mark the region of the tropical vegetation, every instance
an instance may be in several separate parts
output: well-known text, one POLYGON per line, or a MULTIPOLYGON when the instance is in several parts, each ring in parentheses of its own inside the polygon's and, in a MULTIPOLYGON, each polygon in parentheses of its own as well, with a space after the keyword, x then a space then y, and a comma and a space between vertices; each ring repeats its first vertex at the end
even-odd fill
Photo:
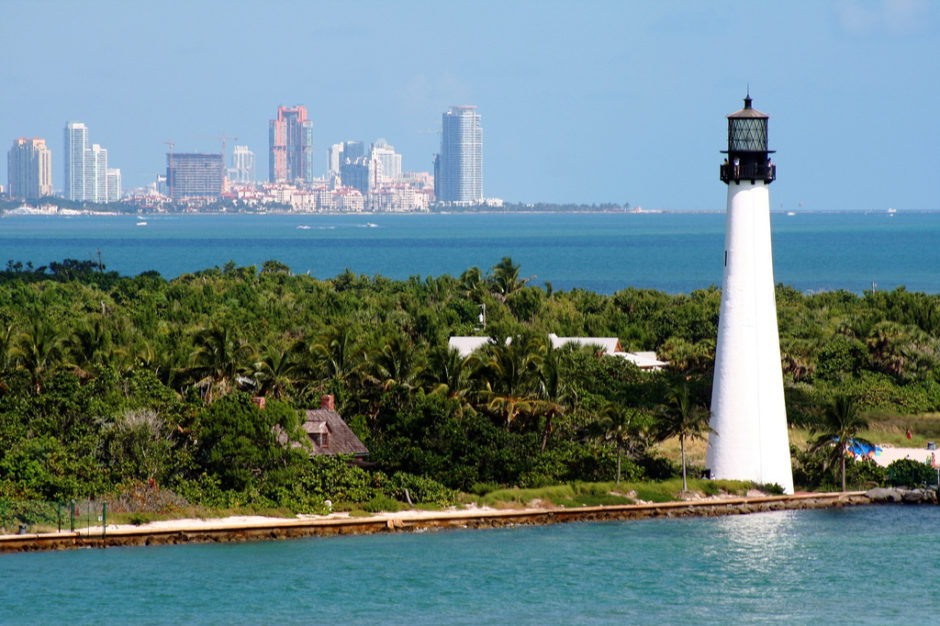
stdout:
MULTIPOLYGON (((10 261, 0 275, 0 499, 47 500, 121 496, 148 490, 215 507, 279 507, 295 510, 326 510, 326 502, 380 505, 389 500, 446 504, 456 502, 457 494, 580 483, 623 483, 680 478, 685 491, 703 469, 687 459, 687 443, 705 435, 720 293, 715 287, 677 295, 630 288, 608 295, 536 285, 507 257, 486 272, 472 267, 460 275, 395 280, 346 272, 328 279, 294 274, 274 259, 257 268, 226 265, 167 280, 154 271, 126 278, 90 261, 65 260, 40 267, 10 261), (333 394, 339 412, 371 450, 369 467, 352 467, 344 459, 311 457, 288 441, 301 439, 300 410, 317 407, 323 394, 333 394), (624 359, 599 355, 594 347, 554 348, 547 335, 618 337, 626 350, 654 350, 671 365, 658 373, 641 371, 624 359), (486 335, 492 341, 468 358, 447 347, 452 335, 486 335), (678 438, 680 458, 664 457, 659 441, 678 438), (266 397, 263 411, 251 398, 266 397)), ((940 410, 940 297, 899 290, 858 295, 842 291, 806 295, 779 285, 777 295, 788 413, 793 431, 816 433, 794 448, 795 477, 802 489, 886 483, 889 474, 845 456, 842 442, 864 435, 865 419, 919 420, 921 434, 931 434, 934 422, 922 416, 940 410)))

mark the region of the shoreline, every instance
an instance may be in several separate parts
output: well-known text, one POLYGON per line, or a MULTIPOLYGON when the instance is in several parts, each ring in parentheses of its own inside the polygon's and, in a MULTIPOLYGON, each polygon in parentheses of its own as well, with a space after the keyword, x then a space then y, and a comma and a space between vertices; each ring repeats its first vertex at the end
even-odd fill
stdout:
POLYGON ((77 531, 0 536, 0 553, 192 543, 219 543, 397 532, 422 532, 446 529, 475 529, 577 522, 617 521, 655 518, 710 517, 785 510, 804 510, 903 502, 910 503, 932 502, 927 498, 913 499, 896 490, 894 495, 870 492, 801 493, 787 496, 740 497, 687 501, 566 508, 485 509, 481 508, 443 511, 405 511, 354 518, 344 514, 290 518, 241 517, 157 521, 140 525, 110 525, 105 529, 94 527, 77 531))
MULTIPOLYGON (((611 209, 529 210, 458 210, 448 209, 421 211, 296 211, 277 209, 255 211, 241 210, 221 211, 217 210, 167 211, 157 211, 142 209, 123 211, 96 211, 88 209, 66 209, 51 211, 30 207, 29 212, 18 209, 0 209, 0 218, 31 217, 127 217, 132 218, 169 216, 173 217, 194 216, 265 216, 269 215, 307 217, 323 216, 340 217, 373 216, 418 216, 439 215, 443 216, 480 215, 704 215, 725 214, 724 209, 673 209, 615 210, 611 209)), ((770 209, 772 215, 796 216, 805 215, 885 215, 908 214, 940 214, 940 208, 899 210, 894 213, 879 209, 802 210, 770 209)))

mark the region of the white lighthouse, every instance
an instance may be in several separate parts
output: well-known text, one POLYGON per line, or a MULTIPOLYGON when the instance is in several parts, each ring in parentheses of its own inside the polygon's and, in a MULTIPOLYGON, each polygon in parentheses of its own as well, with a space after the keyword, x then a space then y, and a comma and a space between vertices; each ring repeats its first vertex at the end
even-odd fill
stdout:
POLYGON ((775 178, 775 166, 769 158, 767 126, 769 116, 752 108, 749 93, 744 108, 728 116, 728 141, 727 158, 721 167, 720 177, 728 186, 723 280, 711 406, 711 414, 706 466, 713 478, 747 480, 762 484, 777 483, 788 493, 793 493, 793 487, 775 300, 770 224, 769 185, 775 178))

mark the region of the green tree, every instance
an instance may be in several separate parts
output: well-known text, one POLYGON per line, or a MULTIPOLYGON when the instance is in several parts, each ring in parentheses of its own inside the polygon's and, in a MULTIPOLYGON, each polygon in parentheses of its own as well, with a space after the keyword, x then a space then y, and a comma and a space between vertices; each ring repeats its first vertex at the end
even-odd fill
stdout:
POLYGON ((290 348, 286 349, 272 345, 267 348, 264 355, 255 365, 255 371, 254 375, 259 385, 259 395, 265 396, 270 395, 277 399, 282 399, 295 380, 299 367, 296 358, 296 352, 290 348))
POLYGON ((27 372, 36 394, 41 394, 43 382, 49 373, 61 364, 63 340, 59 330, 52 321, 45 317, 35 317, 27 328, 19 333, 11 351, 16 365, 27 372))
POLYGON ((96 371, 111 354, 113 349, 111 334, 101 317, 96 315, 89 321, 87 320, 80 324, 66 343, 69 364, 81 378, 87 378, 93 375, 96 371))
POLYGON ((242 338, 237 335, 230 324, 215 324, 198 332, 194 339, 195 351, 193 355, 193 369, 198 379, 196 385, 208 388, 207 399, 211 403, 216 389, 222 396, 234 387, 238 376, 249 372, 253 351, 250 345, 242 338))
MULTIPOLYGON (((555 349, 551 344, 547 343, 540 365, 538 375, 538 397, 540 401, 538 409, 544 419, 544 426, 540 448, 540 452, 544 453, 556 419, 564 417, 574 397, 574 393, 568 383, 564 374, 566 357, 570 356, 571 349, 555 349)), ((619 474, 619 459, 618 461, 618 476, 619 474)))
POLYGON ((811 432, 820 435, 811 443, 811 451, 815 452, 825 450, 829 451, 827 462, 830 468, 838 462, 840 469, 842 491, 846 491, 846 457, 849 449, 855 442, 867 446, 873 446, 870 442, 857 436, 860 431, 868 427, 868 423, 860 414, 856 400, 850 396, 841 394, 834 397, 825 408, 819 422, 812 427, 811 432))
POLYGON ((470 377, 470 369, 467 365, 467 359, 461 356, 457 349, 440 346, 430 351, 428 359, 428 364, 423 373, 425 383, 430 389, 430 394, 442 396, 456 401, 456 414, 459 419, 465 410, 472 410, 472 406, 469 401, 469 395, 471 390, 470 377))
POLYGON ((393 333, 382 340, 380 350, 373 355, 372 361, 374 372, 373 376, 385 391, 396 386, 408 390, 414 389, 423 369, 418 351, 412 340, 401 333, 393 333))
POLYGON ((278 423, 278 411, 259 410, 245 393, 231 393, 217 400, 203 410, 194 435, 198 443, 196 458, 205 471, 218 477, 222 488, 237 491, 260 487, 269 472, 288 466, 296 454, 304 454, 290 448, 289 441, 278 441, 278 433, 285 433, 287 440, 294 434, 292 425, 285 426, 278 423))
POLYGON ((520 289, 531 280, 531 278, 521 279, 519 275, 520 271, 520 266, 513 263, 511 257, 505 256, 492 269, 491 284, 495 295, 503 301, 508 297, 520 289))
POLYGON ((621 483, 621 469, 623 452, 630 449, 632 440, 640 437, 643 430, 649 426, 648 420, 643 412, 634 408, 615 403, 608 403, 602 410, 601 417, 595 427, 597 431, 602 437, 604 441, 612 442, 616 450, 617 459, 616 485, 621 483))
POLYGON ((702 437, 704 433, 708 431, 709 414, 705 407, 695 402, 690 391, 689 381, 683 379, 674 381, 667 394, 666 402, 660 408, 658 412, 657 430, 659 439, 663 440, 673 437, 679 437, 683 487, 683 491, 687 491, 687 470, 685 448, 685 441, 702 437))
POLYGON ((484 382, 485 388, 482 394, 488 410, 501 416, 507 430, 520 414, 531 412, 538 402, 537 393, 538 372, 543 348, 541 341, 533 336, 518 335, 510 338, 507 342, 498 342, 489 346, 479 362, 476 373, 484 382))

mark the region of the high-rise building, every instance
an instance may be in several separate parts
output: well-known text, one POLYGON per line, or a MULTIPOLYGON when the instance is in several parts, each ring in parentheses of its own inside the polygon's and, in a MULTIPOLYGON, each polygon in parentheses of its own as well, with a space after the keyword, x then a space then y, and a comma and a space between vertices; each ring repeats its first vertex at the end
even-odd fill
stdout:
POLYGON ((475 203, 483 201, 482 132, 480 117, 475 106, 454 106, 442 115, 442 126, 441 149, 434 162, 435 174, 435 193, 438 200, 445 202, 475 203))
POLYGON ((327 176, 331 178, 339 175, 340 169, 344 159, 343 160, 344 147, 342 143, 338 143, 330 146, 327 150, 327 176))
POLYGON ((251 184, 255 182, 255 154, 246 146, 235 145, 232 160, 232 166, 229 170, 228 178, 231 183, 246 184, 251 184))
POLYGON ((122 195, 121 170, 117 168, 107 168, 107 202, 116 202, 120 201, 122 195))
POLYGON ((88 130, 85 124, 78 122, 69 122, 65 128, 64 137, 64 187, 66 198, 75 201, 85 201, 85 156, 88 140, 88 130))
MULTIPOLYGON (((365 156, 365 144, 361 141, 345 141, 345 142, 334 144, 328 149, 328 164, 327 173, 328 177, 333 178, 340 176, 343 166, 347 164, 357 164, 362 165, 361 158, 365 156)), ((345 181, 343 185, 349 185, 345 181)))
POLYGON ((269 181, 274 182, 288 182, 297 181, 310 182, 314 181, 313 166, 313 121, 307 119, 307 112, 305 106, 288 107, 279 105, 276 119, 270 120, 269 133, 269 181))
POLYGON ((398 180, 401 176, 402 170, 402 159, 401 155, 395 152, 394 147, 388 144, 385 140, 380 138, 371 146, 371 157, 377 163, 378 178, 388 181, 398 180))
POLYGON ((86 149, 84 157, 84 196, 81 200, 98 203, 104 203, 108 201, 108 180, 107 176, 108 168, 108 151, 97 144, 93 144, 90 148, 86 149))
POLYGON ((51 178, 51 152, 47 147, 44 139, 38 138, 29 139, 25 138, 14 139, 13 145, 8 154, 8 177, 10 197, 34 200, 53 194, 51 178))
POLYGON ((196 197, 209 198, 219 197, 223 192, 224 169, 224 162, 222 154, 190 153, 173 153, 167 155, 167 186, 173 200, 196 197))
POLYGON ((343 160, 349 159, 348 160, 353 161, 365 155, 364 143, 361 141, 345 141, 343 144, 343 160))
POLYGON ((354 160, 346 159, 340 168, 340 177, 344 186, 356 188, 364 196, 371 192, 376 186, 377 178, 377 166, 375 160, 367 156, 360 156, 354 160))
POLYGON ((78 122, 68 122, 64 134, 65 194, 68 199, 73 201, 102 203, 113 201, 109 198, 120 196, 120 174, 116 181, 117 187, 113 194, 108 191, 108 151, 97 144, 88 145, 88 130, 85 124, 78 122))

